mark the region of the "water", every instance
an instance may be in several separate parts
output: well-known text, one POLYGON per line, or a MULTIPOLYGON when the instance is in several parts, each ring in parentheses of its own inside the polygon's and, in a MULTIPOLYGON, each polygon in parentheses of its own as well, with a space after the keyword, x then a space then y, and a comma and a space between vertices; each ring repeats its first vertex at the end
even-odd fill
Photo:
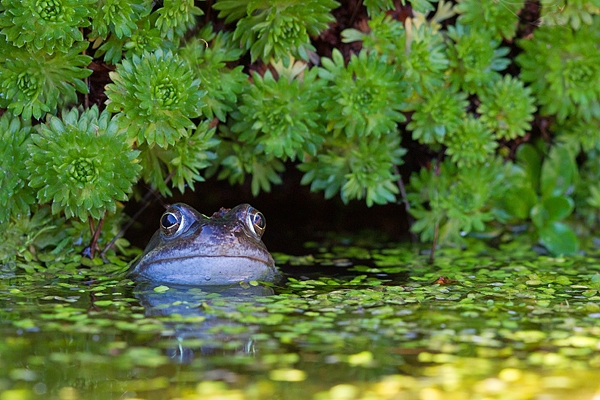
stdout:
POLYGON ((594 256, 559 259, 541 257, 522 249, 441 252, 435 264, 427 264, 427 257, 410 248, 371 248, 342 246, 317 249, 308 257, 275 256, 289 279, 275 288, 256 283, 232 288, 183 288, 135 284, 116 275, 105 279, 106 271, 56 266, 27 273, 8 273, 0 283, 0 400, 41 399, 404 399, 600 399, 598 378, 600 362, 600 264, 594 256))

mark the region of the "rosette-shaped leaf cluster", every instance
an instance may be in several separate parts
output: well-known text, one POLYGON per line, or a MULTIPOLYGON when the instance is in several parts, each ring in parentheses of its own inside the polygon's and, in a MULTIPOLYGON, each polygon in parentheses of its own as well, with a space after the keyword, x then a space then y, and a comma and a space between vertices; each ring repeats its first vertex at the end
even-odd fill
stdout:
POLYGON ((162 7, 157 10, 158 16, 156 23, 156 27, 160 29, 162 35, 170 40, 178 37, 182 37, 185 33, 196 25, 196 17, 203 15, 202 10, 194 5, 194 0, 164 0, 162 7))
POLYGON ((138 29, 136 22, 150 13, 151 9, 151 1, 147 0, 132 0, 128 1, 114 0, 98 0, 95 13, 92 20, 92 30, 91 37, 99 37, 105 40, 109 34, 113 34, 119 39, 132 36, 133 32, 138 29))
POLYGON ((450 81, 454 88, 463 90, 471 94, 479 94, 483 90, 501 77, 499 73, 507 67, 509 60, 505 57, 510 50, 506 47, 498 47, 499 41, 493 38, 489 31, 477 30, 460 24, 448 27, 448 38, 453 41, 448 46, 448 55, 450 62, 450 81))
POLYGON ((98 58, 104 55, 104 59, 107 63, 118 64, 123 58, 130 59, 135 55, 140 56, 145 52, 153 52, 160 49, 166 50, 175 48, 175 43, 171 41, 167 41, 162 37, 159 29, 153 26, 149 18, 143 18, 136 22, 136 28, 129 37, 120 38, 115 35, 111 35, 96 51, 94 56, 98 58))
POLYGON ((75 43, 83 40, 83 35, 80 28, 90 26, 90 18, 93 14, 94 0, 3 0, 0 4, 0 32, 6 36, 7 40, 17 47, 25 46, 32 51, 42 50, 46 53, 51 54, 55 51, 68 52, 75 43))
POLYGON ((23 121, 18 117, 13 116, 10 112, 6 112, 0 119, 0 166, 0 206, 0 225, 7 221, 12 217, 23 217, 28 215, 30 211, 30 204, 34 203, 35 197, 31 188, 27 187, 28 181, 28 176, 27 171, 24 167, 25 161, 28 157, 27 147, 31 131, 31 123, 23 121))
POLYGON ((524 135, 531 127, 530 123, 533 119, 533 114, 536 110, 534 104, 534 100, 529 87, 524 87, 523 82, 516 78, 506 75, 503 79, 496 82, 479 96, 481 102, 477 109, 481 120, 494 131, 496 138, 510 140, 524 135))
POLYGON ((406 83, 421 96, 427 91, 432 91, 443 85, 449 62, 446 53, 446 47, 443 35, 429 24, 410 24, 406 31, 403 24, 387 15, 381 13, 368 21, 370 33, 364 33, 355 29, 347 29, 342 32, 344 42, 362 41, 363 48, 372 52, 376 52, 394 64, 403 71, 403 79, 406 83))
POLYGON ((401 74, 375 52, 361 51, 358 56, 352 55, 351 59, 346 68, 342 54, 335 48, 331 59, 325 58, 321 59, 322 67, 318 69, 320 78, 326 81, 324 108, 327 120, 328 129, 336 133, 344 132, 348 136, 378 136, 396 130, 397 123, 405 121, 405 116, 399 111, 405 106, 404 102, 407 96, 406 86, 403 82, 401 74))
POLYGON ((407 151, 400 146, 400 139, 399 134, 395 131, 365 140, 356 136, 350 139, 340 136, 327 142, 327 150, 322 152, 315 158, 309 158, 299 166, 300 170, 305 172, 301 184, 311 184, 311 191, 323 190, 326 198, 330 198, 339 192, 343 202, 347 203, 354 199, 365 199, 367 205, 382 204, 395 201, 398 188, 396 182, 398 178, 393 167, 402 164, 402 157, 407 151))
POLYGON ((205 181, 199 171, 212 165, 212 161, 216 156, 212 149, 219 144, 219 140, 214 138, 215 128, 211 128, 207 120, 198 125, 197 129, 190 135, 179 140, 175 145, 164 148, 157 146, 150 148, 146 145, 140 146, 141 152, 142 178, 149 184, 156 188, 164 196, 172 194, 167 182, 170 181, 182 194, 187 186, 194 190, 194 182, 205 181))
POLYGON ((414 111, 411 120, 407 126, 407 129, 411 130, 413 139, 423 143, 430 144, 443 142, 444 138, 448 133, 456 130, 466 116, 466 107, 468 106, 467 95, 462 92, 458 92, 448 87, 441 87, 439 90, 428 93, 422 98, 418 99, 407 107, 407 110, 414 111))
POLYGON ((116 122, 106 111, 100 114, 96 106, 80 113, 77 108, 63 113, 62 118, 51 116, 47 123, 40 125, 39 134, 32 135, 32 142, 29 146, 30 157, 27 161, 27 168, 30 174, 30 186, 37 189, 37 197, 40 203, 52 203, 52 212, 57 213, 63 211, 67 218, 76 217, 84 221, 90 216, 95 219, 101 219, 107 211, 112 213, 116 211, 116 201, 126 201, 140 170, 137 158, 139 151, 132 149, 126 135, 120 131, 116 122))
POLYGON ((447 147, 446 152, 450 157, 452 161, 460 167, 474 167, 482 164, 490 158, 497 146, 490 128, 479 119, 470 116, 462 121, 454 131, 450 131, 444 138, 443 142, 447 147))
POLYGON ((600 17, 594 17, 593 23, 589 25, 583 25, 579 30, 575 31, 567 27, 560 29, 550 26, 543 26, 535 31, 533 39, 528 40, 522 39, 518 43, 525 51, 515 58, 521 67, 521 79, 529 83, 541 107, 542 114, 549 115, 555 115, 560 123, 570 117, 579 118, 588 121, 593 118, 600 118, 600 17))
POLYGON ((515 35, 519 20, 519 12, 523 8, 525 1, 523 0, 510 1, 498 0, 459 0, 454 9, 459 15, 458 22, 464 25, 469 25, 475 30, 492 32, 496 39, 503 39, 511 40, 515 35))
POLYGON ((436 227, 439 227, 438 244, 460 245, 464 243, 464 236, 473 231, 485 231, 485 223, 498 217, 494 213, 494 204, 503 196, 506 175, 510 164, 503 165, 502 159, 494 159, 481 165, 469 168, 459 168, 448 158, 444 162, 429 169, 424 168, 411 176, 408 198, 411 205, 410 213, 417 219, 411 228, 413 232, 419 233, 422 241, 432 241, 436 233, 436 227))
POLYGON ((600 0, 540 0, 541 8, 541 16, 540 21, 541 25, 553 26, 570 24, 571 27, 576 30, 585 24, 590 25, 592 23, 594 16, 600 14, 600 0))
POLYGON ((232 69, 227 67, 226 63, 236 61, 243 53, 242 49, 233 47, 230 39, 231 34, 220 32, 215 36, 209 24, 197 34, 198 38, 192 39, 179 51, 180 56, 186 60, 192 67, 196 74, 200 79, 202 86, 210 95, 203 98, 206 103, 202 109, 204 116, 210 119, 217 117, 220 121, 226 122, 227 114, 235 108, 239 96, 249 78, 243 71, 243 66, 238 66, 232 69))
POLYGON ((250 51, 252 62, 260 58, 266 62, 271 58, 287 60, 289 56, 308 60, 308 51, 315 51, 310 41, 310 36, 318 36, 335 19, 329 12, 340 4, 333 0, 267 0, 263 1, 241 0, 217 0, 213 7, 220 11, 219 18, 225 18, 227 23, 237 21, 234 39, 240 43, 243 48, 250 51))
MULTIPOLYGON (((366 50, 373 51, 386 56, 390 61, 395 60, 396 51, 401 41, 405 40, 405 34, 404 25, 399 21, 384 13, 381 13, 372 17, 368 22, 369 32, 367 33, 352 28, 342 31, 342 37, 344 42, 349 43, 357 41, 362 41, 362 48, 366 50)), ((406 56, 403 53, 402 57, 406 56)))
POLYGON ((321 91, 324 82, 317 80, 317 68, 302 71, 304 66, 300 64, 298 74, 291 73, 285 74, 284 69, 277 80, 269 70, 261 77, 256 71, 252 76, 254 85, 247 85, 239 106, 237 110, 231 114, 234 122, 231 126, 231 130, 239 135, 238 140, 247 143, 249 147, 261 146, 266 155, 284 159, 294 159, 305 152, 314 156, 322 143, 324 130, 320 115, 320 101, 321 91))
POLYGON ((445 45, 442 34, 426 24, 414 27, 406 34, 405 40, 398 41, 398 48, 396 51, 396 56, 401 66, 404 73, 404 78, 419 95, 424 95, 424 93, 435 91, 443 85, 446 70, 448 69, 449 62, 445 45))
POLYGON ((89 92, 83 80, 93 72, 85 67, 92 61, 90 57, 80 53, 88 46, 84 41, 72 47, 68 53, 56 52, 48 54, 44 51, 29 52, 23 49, 19 49, 7 43, 0 36, 0 52, 11 56, 0 60, 0 107, 5 107, 26 119, 33 117, 40 119, 48 112, 53 113, 59 108, 77 100, 76 90, 83 94, 89 92))
POLYGON ((140 57, 134 55, 131 59, 125 59, 110 76, 114 83, 107 85, 106 94, 108 98, 107 109, 117 115, 120 127, 128 131, 130 137, 135 138, 139 144, 146 143, 150 146, 157 145, 164 148, 174 145, 177 140, 188 135, 188 130, 197 127, 190 119, 200 116, 203 103, 201 99, 206 93, 199 88, 200 83, 187 63, 169 51, 158 50, 153 53, 145 53, 140 57))

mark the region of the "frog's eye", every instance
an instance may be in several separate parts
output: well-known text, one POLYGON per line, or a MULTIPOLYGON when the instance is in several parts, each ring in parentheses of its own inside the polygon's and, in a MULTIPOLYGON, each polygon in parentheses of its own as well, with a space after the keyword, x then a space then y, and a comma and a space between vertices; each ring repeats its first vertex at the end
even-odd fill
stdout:
POLYGON ((250 206, 247 213, 247 223, 248 227, 252 230, 255 235, 260 238, 263 234, 266 228, 266 220, 263 214, 257 210, 250 206))
POLYGON ((181 226, 183 221, 183 217, 180 211, 176 208, 169 208, 162 216, 160 220, 160 227, 162 232, 167 236, 172 236, 176 234, 179 230, 181 226))

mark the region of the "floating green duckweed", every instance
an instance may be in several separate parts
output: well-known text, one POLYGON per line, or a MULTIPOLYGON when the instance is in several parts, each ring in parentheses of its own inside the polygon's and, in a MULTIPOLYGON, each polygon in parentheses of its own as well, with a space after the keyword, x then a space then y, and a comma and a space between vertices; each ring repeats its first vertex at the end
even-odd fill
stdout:
POLYGON ((410 248, 364 248, 322 245, 309 257, 275 256, 287 260, 288 281, 274 288, 256 282, 233 288, 184 288, 133 284, 122 277, 123 263, 80 267, 65 264, 31 265, 0 281, 0 298, 4 305, 0 311, 0 399, 106 399, 110 398, 163 399, 397 399, 531 399, 589 399, 599 395, 596 375, 600 362, 600 263, 595 255, 560 258, 540 256, 518 246, 497 250, 480 247, 476 253, 451 249, 440 251, 434 264, 428 264, 429 255, 410 248))

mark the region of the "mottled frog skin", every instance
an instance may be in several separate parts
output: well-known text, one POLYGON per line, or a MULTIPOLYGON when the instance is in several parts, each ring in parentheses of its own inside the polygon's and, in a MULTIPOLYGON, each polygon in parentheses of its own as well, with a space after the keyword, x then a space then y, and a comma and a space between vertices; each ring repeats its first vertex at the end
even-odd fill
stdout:
POLYGON ((273 259, 261 239, 266 227, 266 220, 260 212, 248 204, 242 204, 230 209, 222 209, 209 218, 186 204, 178 203, 169 207, 160 219, 160 227, 153 236, 139 260, 129 271, 129 276, 133 279, 180 285, 227 285, 254 280, 267 281, 276 281, 280 275, 275 267, 273 259))

